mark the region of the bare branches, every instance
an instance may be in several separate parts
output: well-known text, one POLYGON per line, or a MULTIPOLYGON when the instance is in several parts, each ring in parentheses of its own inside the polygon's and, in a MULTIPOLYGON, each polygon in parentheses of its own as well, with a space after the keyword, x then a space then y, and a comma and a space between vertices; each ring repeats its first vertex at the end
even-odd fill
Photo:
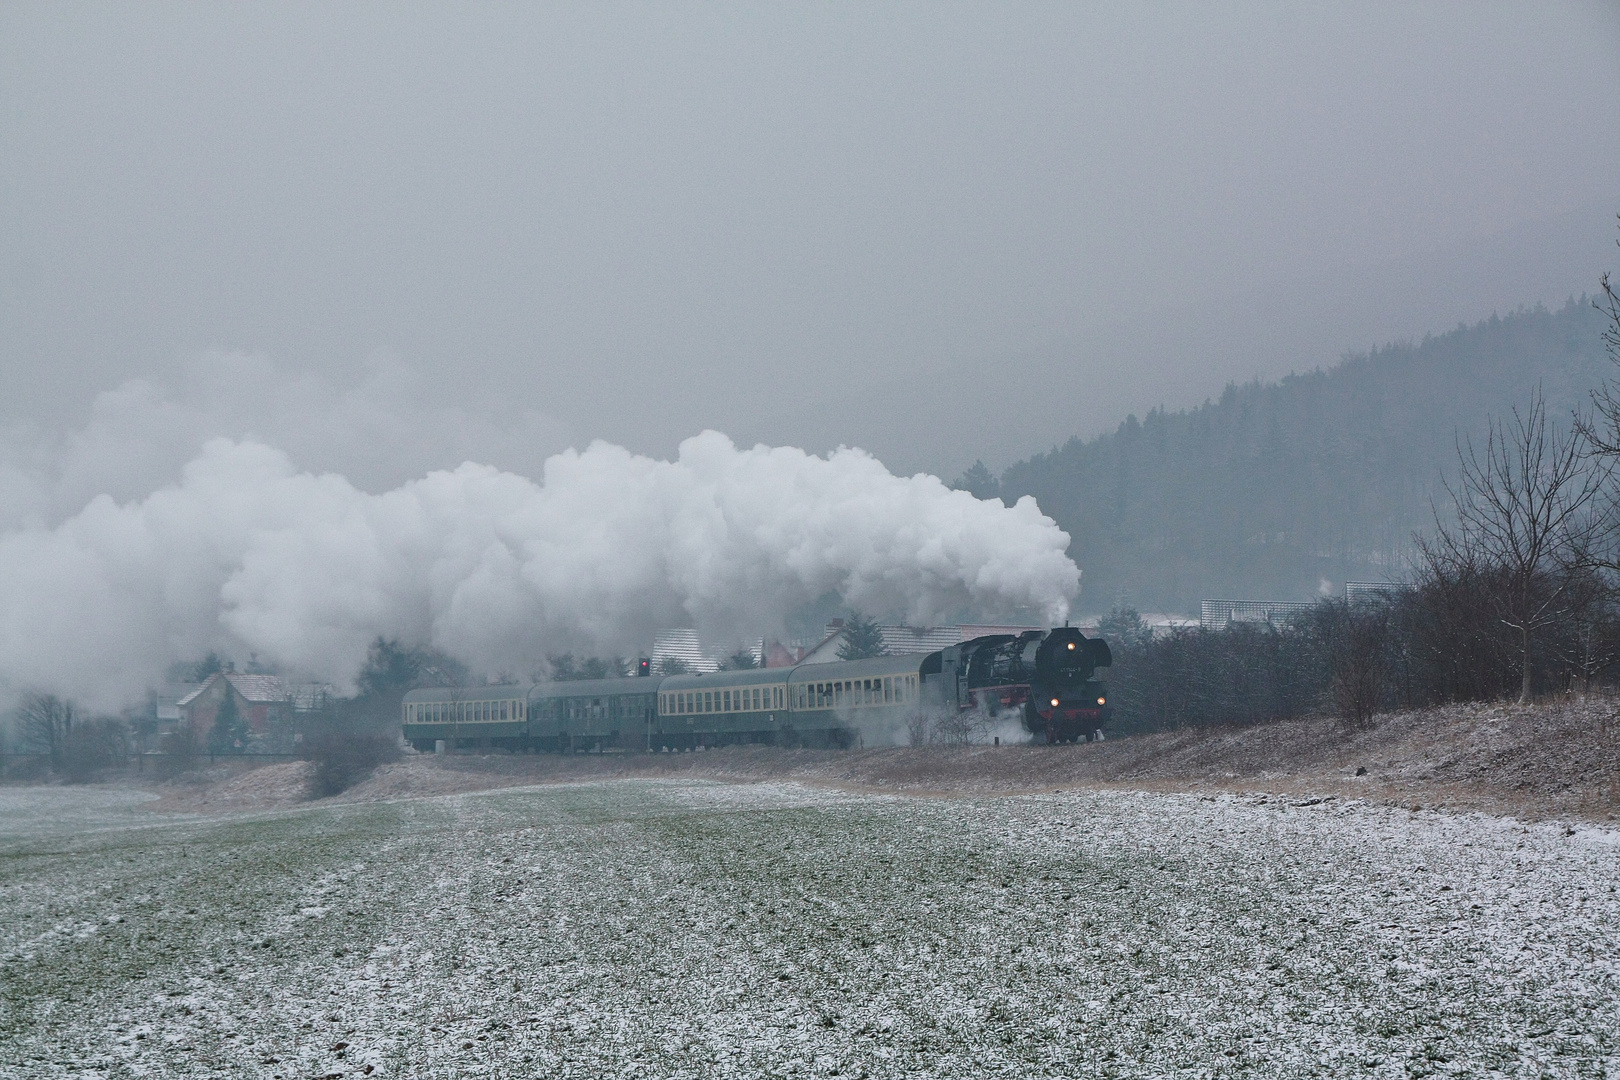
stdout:
POLYGON ((34 693, 26 696, 18 708, 17 715, 24 744, 33 752, 47 756, 53 769, 59 769, 62 765, 68 738, 78 717, 78 712, 73 703, 51 694, 34 693))
MULTIPOLYGON (((1606 379, 1603 384, 1591 393, 1595 416, 1593 422, 1583 422, 1580 432, 1595 454, 1611 458, 1620 456, 1620 390, 1606 379)), ((1604 273, 1600 279, 1601 295, 1593 299, 1593 306, 1608 319, 1602 338, 1611 361, 1620 366, 1620 296, 1611 283, 1609 273, 1604 273)))
POLYGON ((1437 519, 1437 539, 1424 553, 1453 578, 1470 578, 1486 583, 1499 619, 1520 636, 1522 669, 1521 700, 1530 699, 1532 636, 1559 617, 1574 570, 1591 563, 1596 539, 1603 531, 1593 515, 1612 475, 1612 465, 1590 453, 1579 429, 1591 426, 1578 420, 1574 431, 1563 432, 1548 422, 1544 400, 1539 387, 1524 410, 1515 408, 1508 419, 1491 420, 1482 452, 1470 441, 1458 445, 1460 476, 1455 485, 1446 485, 1457 511, 1454 524, 1437 519))

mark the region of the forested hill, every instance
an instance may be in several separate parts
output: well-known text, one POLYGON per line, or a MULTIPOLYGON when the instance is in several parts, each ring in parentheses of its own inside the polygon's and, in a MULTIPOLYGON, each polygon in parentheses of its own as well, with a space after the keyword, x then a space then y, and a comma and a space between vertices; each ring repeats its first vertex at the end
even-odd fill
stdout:
POLYGON ((1455 473, 1455 438, 1483 433, 1486 418, 1524 402, 1539 382, 1555 416, 1587 402, 1588 390, 1616 375, 1602 345, 1603 319, 1585 297, 1553 313, 1541 307, 1347 359, 1328 370, 1228 388, 1219 399, 1189 411, 1130 416, 1111 434, 1068 444, 1010 467, 998 481, 978 466, 957 483, 982 496, 1000 495, 1009 502, 1028 493, 1073 537, 1070 552, 1084 572, 1080 611, 1097 612, 1121 602, 1142 610, 1196 613, 1201 597, 1303 600, 1352 580, 1379 580, 1404 574, 1414 531, 1432 527, 1431 498, 1445 499, 1440 476, 1455 473))

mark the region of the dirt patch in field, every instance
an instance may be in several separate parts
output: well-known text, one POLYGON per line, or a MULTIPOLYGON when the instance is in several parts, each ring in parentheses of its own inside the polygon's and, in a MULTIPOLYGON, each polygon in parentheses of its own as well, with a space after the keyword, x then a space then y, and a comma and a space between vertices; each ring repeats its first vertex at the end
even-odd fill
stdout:
MULTIPOLYGON (((1349 731, 1335 719, 1320 718, 1243 728, 1192 729, 1069 746, 941 746, 828 751, 752 746, 670 754, 510 755, 412 755, 378 768, 370 777, 330 801, 362 801, 440 795, 540 783, 576 782, 634 776, 742 781, 783 780, 920 795, 982 795, 1092 786, 1177 790, 1263 791, 1305 797, 1354 797, 1424 808, 1476 809, 1531 818, 1558 817, 1613 821, 1620 812, 1620 699, 1594 698, 1547 705, 1463 705, 1380 716, 1369 730, 1349 731)), ((251 768, 232 767, 161 785, 154 810, 232 812, 293 806, 306 801, 308 763, 295 762, 251 768)))

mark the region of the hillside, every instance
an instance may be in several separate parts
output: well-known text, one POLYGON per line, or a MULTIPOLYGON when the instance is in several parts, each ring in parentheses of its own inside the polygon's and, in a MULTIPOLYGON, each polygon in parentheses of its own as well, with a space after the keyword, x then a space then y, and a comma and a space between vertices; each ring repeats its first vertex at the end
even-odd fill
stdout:
POLYGON ((1034 496, 1073 538, 1070 552, 1085 572, 1080 610, 1095 613, 1121 602, 1143 610, 1194 612, 1204 596, 1304 600, 1349 580, 1382 579, 1404 572, 1414 532, 1432 525, 1431 498, 1445 499, 1441 475, 1455 466, 1454 440, 1483 432, 1486 419, 1524 401, 1539 382, 1554 414, 1586 403, 1589 390, 1613 374, 1601 340, 1603 320, 1584 296, 1554 312, 1540 307, 1346 359, 1330 369, 1227 388, 1220 399, 1183 412, 1152 411, 1141 421, 1131 415, 1112 433, 1067 444, 1012 466, 998 480, 978 467, 957 483, 982 496, 1034 496))

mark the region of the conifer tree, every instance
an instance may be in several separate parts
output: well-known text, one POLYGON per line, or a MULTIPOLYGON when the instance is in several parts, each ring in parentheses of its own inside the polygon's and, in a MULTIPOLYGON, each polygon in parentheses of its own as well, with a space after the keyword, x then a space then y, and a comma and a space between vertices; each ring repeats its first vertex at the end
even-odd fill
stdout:
POLYGON ((216 753, 240 752, 245 749, 252 732, 235 701, 235 695, 229 682, 225 679, 224 697, 216 714, 209 740, 210 751, 216 753))
POLYGON ((878 625, 858 612, 852 612, 846 621, 843 640, 838 649, 839 659, 845 661, 878 657, 888 655, 878 625))

